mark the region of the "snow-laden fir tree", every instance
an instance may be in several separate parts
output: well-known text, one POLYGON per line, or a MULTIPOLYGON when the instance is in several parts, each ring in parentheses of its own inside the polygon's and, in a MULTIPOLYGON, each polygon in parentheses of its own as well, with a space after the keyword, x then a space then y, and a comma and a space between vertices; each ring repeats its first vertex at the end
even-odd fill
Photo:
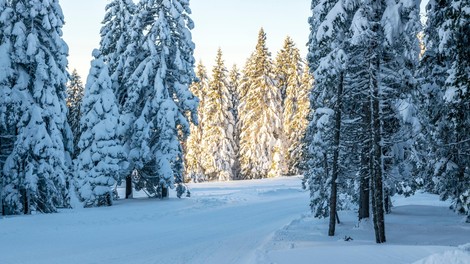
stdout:
POLYGON ((197 82, 193 83, 190 88, 191 92, 199 99, 198 116, 198 125, 191 124, 190 129, 191 132, 185 144, 185 165, 186 175, 191 179, 196 182, 207 180, 205 173, 203 160, 206 155, 204 152, 203 143, 203 133, 206 119, 204 113, 206 98, 206 94, 209 88, 209 78, 205 67, 202 62, 199 62, 196 68, 196 72, 197 82))
POLYGON ((14 78, 12 87, 23 95, 21 118, 16 125, 16 139, 13 150, 8 157, 3 169, 6 183, 4 195, 4 206, 8 214, 39 212, 55 212, 57 207, 66 206, 67 184, 67 175, 70 164, 70 151, 72 147, 72 135, 66 119, 67 108, 65 100, 66 94, 67 70, 66 72, 68 47, 62 38, 63 15, 58 0, 44 1, 35 0, 29 1, 17 0, 10 3, 13 10, 11 35, 10 40, 15 46, 10 52, 14 78))
POLYGON ((20 91, 13 86, 14 71, 11 56, 13 48, 13 44, 11 39, 12 27, 13 9, 8 4, 6 0, 0 0, 0 85, 0 215, 7 213, 3 211, 4 187, 7 183, 4 174, 3 168, 6 160, 13 148, 13 145, 16 139, 16 125, 19 120, 20 108, 22 100, 20 91))
POLYGON ((129 154, 130 170, 138 173, 135 184, 136 189, 143 189, 150 195, 159 197, 166 196, 168 188, 173 188, 176 183, 178 198, 184 193, 183 178, 183 153, 181 144, 189 134, 190 127, 188 117, 193 122, 197 123, 197 108, 198 100, 189 90, 189 86, 195 79, 193 54, 194 44, 191 39, 191 30, 194 25, 189 16, 191 12, 188 0, 145 0, 140 2, 138 14, 134 21, 131 36, 136 38, 127 49, 126 63, 132 70, 126 83, 128 88, 124 111, 130 122, 130 128, 127 132, 127 143, 130 150, 129 154))
POLYGON ((291 38, 287 37, 281 50, 278 54, 276 60, 275 75, 277 80, 276 85, 281 90, 283 110, 283 148, 285 167, 284 174, 295 175, 298 173, 298 168, 300 143, 307 124, 307 117, 309 105, 308 96, 312 83, 307 79, 302 78, 310 75, 303 75, 304 70, 304 64, 301 59, 300 52, 291 38))
POLYGON ((229 110, 232 114, 233 118, 233 122, 232 127, 234 128, 233 133, 233 148, 236 154, 235 162, 233 165, 233 169, 234 179, 240 179, 240 155, 239 151, 240 147, 240 142, 239 119, 238 108, 240 101, 240 90, 241 74, 239 70, 235 64, 234 64, 232 68, 229 73, 228 80, 228 89, 231 96, 231 107, 229 110))
POLYGON ((212 71, 212 76, 206 96, 203 110, 205 119, 203 133, 203 153, 207 155, 204 159, 204 168, 206 176, 209 180, 213 180, 226 181, 234 178, 233 168, 236 158, 236 153, 234 147, 235 140, 234 137, 234 116, 231 110, 232 96, 228 88, 228 71, 225 66, 222 56, 222 51, 218 49, 215 64, 212 71))
POLYGON ((311 207, 316 216, 330 217, 329 236, 335 235, 335 224, 337 220, 338 192, 338 182, 342 181, 342 173, 340 169, 344 154, 344 141, 342 140, 344 129, 342 129, 343 115, 342 100, 343 102, 346 70, 348 57, 346 53, 349 29, 355 5, 350 1, 324 0, 314 1, 312 3, 312 16, 309 20, 311 31, 309 42, 309 50, 308 59, 309 65, 315 77, 315 85, 311 95, 311 117, 306 137, 305 156, 307 160, 304 166, 306 170, 304 176, 311 192, 311 207))
POLYGON ((470 44, 469 36, 470 32, 470 1, 440 1, 430 0, 427 6, 427 21, 425 29, 425 51, 420 65, 421 107, 421 118, 426 141, 420 143, 429 145, 424 154, 424 164, 428 164, 430 176, 427 181, 435 185, 434 189, 439 193, 442 199, 452 198, 453 202, 453 207, 457 212, 468 215, 470 214, 470 159, 468 154, 470 150, 470 44))
POLYGON ((360 209, 359 219, 368 217, 368 204, 371 197, 376 240, 379 244, 385 242, 384 208, 389 209, 389 195, 398 188, 407 185, 406 181, 411 175, 413 168, 409 161, 410 151, 413 141, 412 136, 417 124, 410 96, 415 84, 413 76, 419 53, 419 43, 417 37, 419 30, 418 1, 402 0, 404 1, 370 1, 360 2, 352 23, 351 30, 349 76, 350 95, 347 104, 352 110, 356 109, 355 119, 351 115, 350 119, 359 121, 348 125, 348 131, 351 131, 352 138, 359 139, 358 150, 360 157, 359 173, 361 182, 360 195, 360 209), (372 194, 369 198, 369 189, 372 194))
POLYGON ((78 144, 79 150, 79 154, 76 160, 76 187, 84 207, 103 206, 108 206, 112 205, 112 188, 115 183, 120 181, 120 172, 125 164, 126 156, 120 140, 119 129, 119 113, 116 99, 112 89, 112 84, 107 67, 104 62, 103 58, 98 50, 93 50, 94 59, 91 64, 91 68, 86 84, 82 107, 82 116, 80 121, 81 133, 80 139, 78 144))
POLYGON ((302 174, 301 165, 304 140, 307 129, 308 123, 308 116, 310 109, 310 102, 309 98, 314 82, 313 77, 309 69, 308 64, 304 63, 300 82, 300 86, 296 89, 288 89, 284 111, 284 124, 286 133, 286 137, 290 142, 287 150, 289 155, 288 164, 289 174, 294 175, 302 174), (287 128, 286 123, 290 123, 287 128), (293 109, 291 111, 286 109, 293 109))
POLYGON ((73 145, 74 149, 72 157, 75 158, 78 153, 78 143, 80 136, 80 124, 81 112, 80 110, 84 92, 84 87, 81 78, 75 68, 71 73, 69 81, 67 85, 67 98, 66 103, 68 108, 67 119, 73 134, 73 145))
POLYGON ((127 65, 125 53, 127 48, 132 40, 130 28, 131 25, 137 10, 136 4, 131 0, 114 0, 106 5, 106 11, 105 16, 102 22, 103 26, 100 32, 101 37, 100 48, 104 61, 108 66, 113 85, 114 91, 121 105, 124 103, 126 95, 126 87, 125 70, 130 66, 127 65))
POLYGON ((241 86, 241 93, 239 109, 240 131, 240 157, 241 173, 244 179, 251 179, 280 176, 282 171, 282 166, 283 158, 281 137, 282 135, 282 118, 281 95, 279 90, 275 85, 271 55, 266 46, 266 35, 263 29, 261 29, 258 36, 258 40, 255 51, 247 63, 247 67, 244 71, 245 76, 241 86))

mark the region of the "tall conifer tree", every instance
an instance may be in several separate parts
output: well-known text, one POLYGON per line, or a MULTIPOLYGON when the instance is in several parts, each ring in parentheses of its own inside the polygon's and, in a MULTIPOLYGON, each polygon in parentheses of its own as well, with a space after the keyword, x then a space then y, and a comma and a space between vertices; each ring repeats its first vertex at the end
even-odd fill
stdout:
POLYGON ((13 149, 6 161, 3 172, 8 172, 6 177, 7 185, 5 196, 5 203, 8 213, 54 212, 56 208, 66 205, 68 168, 71 164, 70 151, 72 147, 72 135, 66 119, 67 109, 65 99, 67 76, 67 58, 68 48, 62 38, 63 15, 58 1, 54 0, 45 2, 36 0, 31 1, 17 0, 11 2, 13 10, 11 40, 15 47, 11 54, 15 73, 13 87, 24 95, 21 117, 17 125, 17 134, 13 149))
POLYGON ((76 157, 78 148, 78 143, 80 136, 80 123, 81 113, 80 109, 84 93, 84 89, 83 84, 79 75, 75 68, 70 76, 70 79, 67 85, 67 101, 66 101, 68 109, 67 118, 71 128, 73 135, 74 141, 73 148, 74 146, 73 156, 76 157))
POLYGON ((470 173, 469 169, 470 159, 468 154, 470 149, 470 80, 470 42, 469 38, 470 30, 470 1, 440 1, 430 0, 427 6, 427 23, 425 29, 425 51, 420 66, 421 88, 420 109, 423 126, 425 144, 423 163, 429 165, 427 170, 433 179, 424 176, 431 185, 435 183, 434 190, 440 194, 442 199, 452 198, 453 202, 453 207, 457 212, 468 215, 470 214, 470 173))
POLYGON ((245 81, 241 84, 242 94, 240 100, 239 112, 240 122, 240 153, 241 173, 245 179, 250 179, 280 176, 281 172, 282 156, 281 148, 282 122, 281 94, 279 90, 275 85, 272 64, 271 55, 266 46, 266 35, 263 29, 261 29, 258 36, 258 42, 256 46, 256 50, 248 61, 245 71, 245 81))
POLYGON ((140 3, 138 15, 133 22, 132 36, 136 38, 127 49, 127 64, 135 66, 127 81, 129 87, 124 108, 125 113, 131 122, 127 135, 130 151, 129 155, 130 169, 138 172, 136 184, 136 189, 144 189, 149 195, 163 197, 167 195, 167 188, 173 188, 176 183, 178 198, 184 193, 183 178, 183 156, 181 144, 189 134, 189 126, 188 114, 193 122, 197 121, 197 108, 198 100, 189 90, 189 85, 195 80, 193 55, 194 47, 190 31, 194 25, 189 16, 191 12, 188 1, 184 0, 145 0, 140 3))
POLYGON ((93 55, 95 59, 92 61, 89 75, 87 81, 84 99, 83 98, 82 111, 83 115, 80 122, 82 132, 78 146, 80 150, 76 162, 77 185, 78 192, 83 202, 85 207, 97 206, 112 205, 112 191, 111 187, 120 180, 120 171, 126 159, 124 150, 121 143, 119 132, 119 113, 116 99, 112 90, 111 85, 112 85, 108 70, 100 53, 98 50, 94 50, 93 55))
POLYGON ((215 64, 212 73, 212 78, 209 84, 209 89, 205 97, 206 101, 203 110, 206 121, 204 125, 204 142, 202 142, 205 149, 204 152, 208 154, 205 168, 206 176, 212 180, 230 180, 234 178, 233 167, 235 163, 236 157, 234 146, 234 119, 233 114, 230 110, 232 101, 230 92, 228 88, 228 72, 224 64, 222 56, 222 51, 219 49, 217 53, 215 64))
POLYGON ((295 45, 291 38, 287 37, 281 50, 278 54, 276 60, 276 69, 275 71, 278 89, 281 89, 283 112, 282 118, 283 122, 283 148, 285 167, 283 173, 293 175, 298 174, 299 150, 300 142, 306 127, 308 110, 308 96, 312 83, 307 79, 302 79, 309 76, 308 74, 303 76, 304 68, 304 64, 301 58, 299 49, 295 45))
POLYGON ((199 99, 198 116, 198 125, 192 124, 190 128, 191 133, 186 142, 185 147, 185 165, 186 173, 193 181, 197 182, 206 180, 204 164, 204 160, 207 155, 204 153, 203 142, 204 141, 203 134, 205 126, 205 121, 206 119, 204 115, 205 111, 206 95, 209 88, 209 80, 206 69, 202 62, 199 61, 196 72, 197 82, 193 83, 190 88, 192 93, 199 99))
POLYGON ((13 9, 8 4, 6 0, 0 0, 0 58, 2 58, 0 61, 0 216, 8 213, 3 211, 3 201, 5 198, 5 192, 4 187, 7 183, 6 175, 7 173, 3 170, 6 160, 11 153, 16 139, 16 125, 19 120, 20 108, 22 99, 21 96, 21 92, 13 86, 14 72, 11 55, 13 51, 12 32, 13 9))

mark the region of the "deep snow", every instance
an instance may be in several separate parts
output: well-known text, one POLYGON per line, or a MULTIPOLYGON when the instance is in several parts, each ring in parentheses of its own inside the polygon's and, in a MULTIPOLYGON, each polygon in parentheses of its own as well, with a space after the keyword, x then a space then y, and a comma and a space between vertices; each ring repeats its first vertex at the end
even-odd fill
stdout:
POLYGON ((470 263, 469 245, 456 247, 470 242, 470 225, 463 222, 462 218, 449 211, 447 203, 438 201, 436 195, 420 194, 410 198, 394 197, 393 213, 386 216, 387 244, 375 245, 372 224, 368 222, 357 225, 355 212, 340 212, 340 218, 343 222, 337 229, 337 237, 327 237, 327 219, 320 220, 310 217, 308 205, 308 193, 300 189, 300 177, 261 180, 217 183, 190 184, 192 197, 183 199, 171 198, 167 200, 140 198, 118 201, 111 207, 74 210, 63 210, 57 214, 7 217, 0 220, 0 264, 43 264, 66 263, 70 264, 107 263, 119 264, 138 263, 317 263, 412 263, 416 261, 420 264, 447 263, 470 263), (343 240, 344 236, 350 236, 354 240, 347 242, 343 240))

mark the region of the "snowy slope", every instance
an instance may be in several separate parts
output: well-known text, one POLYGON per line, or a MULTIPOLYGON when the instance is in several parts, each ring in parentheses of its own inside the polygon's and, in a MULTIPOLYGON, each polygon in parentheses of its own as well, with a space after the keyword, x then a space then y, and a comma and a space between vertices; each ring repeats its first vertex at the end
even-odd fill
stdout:
POLYGON ((57 214, 11 217, 0 219, 0 264, 46 264, 62 263, 76 264, 109 263, 118 264, 138 263, 336 263, 410 263, 425 258, 421 263, 440 263, 434 261, 456 255, 456 263, 470 263, 470 257, 466 250, 455 247, 470 242, 470 226, 461 222, 461 218, 449 211, 446 203, 438 202, 435 196, 421 194, 410 199, 396 198, 394 213, 387 216, 388 243, 384 245, 375 245, 371 224, 366 223, 357 228, 354 212, 340 212, 340 218, 344 223, 338 227, 338 235, 333 238, 326 237, 327 221, 314 219, 309 216, 308 194, 300 189, 300 179, 295 177, 250 181, 194 184, 190 185, 192 197, 182 199, 172 198, 164 201, 140 198, 118 201, 111 207, 76 210, 64 210, 57 214), (355 240, 348 242, 341 240, 346 234, 355 240))

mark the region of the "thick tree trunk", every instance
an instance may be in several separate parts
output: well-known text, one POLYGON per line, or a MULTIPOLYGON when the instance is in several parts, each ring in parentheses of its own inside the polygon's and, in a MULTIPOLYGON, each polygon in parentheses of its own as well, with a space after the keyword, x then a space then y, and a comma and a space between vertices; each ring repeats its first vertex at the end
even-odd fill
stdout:
POLYGON ((359 220, 365 219, 370 217, 370 179, 369 175, 361 175, 360 197, 359 210, 359 220))
POLYGON ((376 243, 382 243, 386 242, 385 234, 384 211, 383 185, 382 182, 383 175, 382 146, 382 135, 380 109, 380 98, 378 78, 377 78, 380 68, 380 59, 376 53, 372 65, 371 78, 372 106, 371 104, 372 115, 373 157, 373 165, 374 167, 372 175, 373 195, 374 222, 374 226, 376 235, 376 243))
POLYGON ((330 204, 330 214, 329 229, 328 236, 334 236, 335 232, 336 219, 337 215, 337 182, 339 174, 339 160, 340 144, 341 122, 341 113, 342 103, 343 85, 344 75, 342 71, 339 76, 339 80, 337 94, 337 99, 335 107, 335 121, 334 142, 332 172, 330 204))
POLYGON ((370 97, 371 128, 372 142, 372 160, 371 177, 372 195, 373 219, 376 238, 376 243, 382 243, 386 242, 385 232, 384 209, 383 186, 382 182, 383 174, 382 132, 381 115, 381 97, 379 80, 381 59, 380 45, 383 41, 383 36, 381 36, 381 25, 380 27, 382 5, 382 1, 373 1, 371 9, 372 35, 370 45, 369 81, 370 97))
POLYGON ((130 175, 126 177, 126 193, 125 198, 128 199, 133 198, 132 181, 132 176, 130 175))

